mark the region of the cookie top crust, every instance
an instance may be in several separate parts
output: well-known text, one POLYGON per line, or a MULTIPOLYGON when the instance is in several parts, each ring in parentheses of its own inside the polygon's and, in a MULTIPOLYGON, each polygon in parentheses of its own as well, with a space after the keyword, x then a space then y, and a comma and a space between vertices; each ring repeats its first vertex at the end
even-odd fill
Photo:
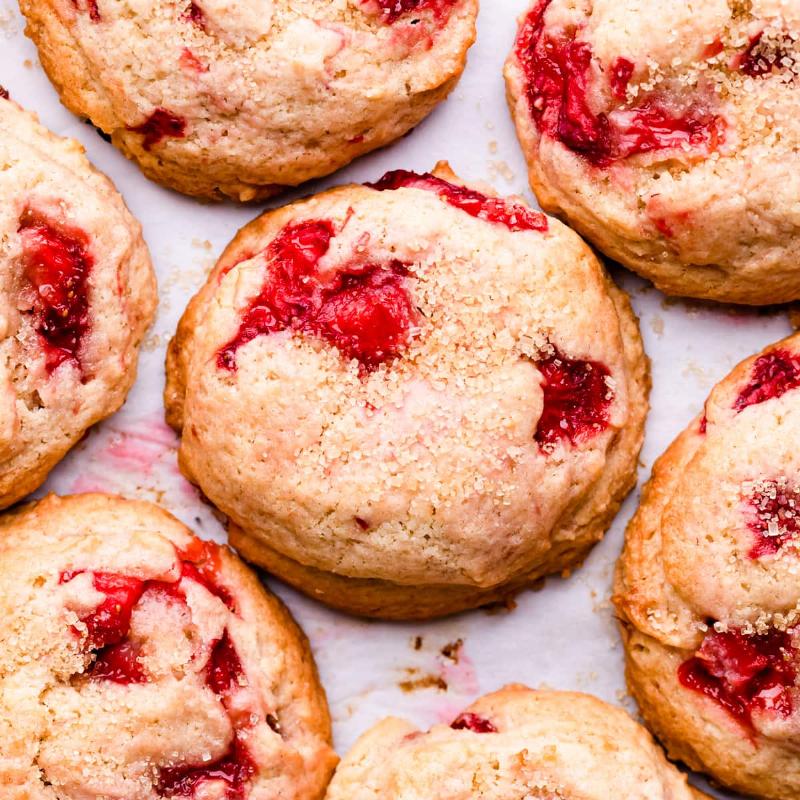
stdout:
POLYGON ((646 410, 638 389, 631 399, 631 366, 624 350, 623 324, 603 270, 586 246, 569 229, 512 198, 501 200, 482 188, 465 187, 444 164, 430 174, 392 173, 373 186, 346 186, 262 216, 240 232, 186 312, 168 357, 167 418, 182 433, 181 466, 237 524, 295 560, 344 575, 395 581, 493 586, 547 558, 555 540, 581 537, 585 498, 601 484, 622 429, 646 410))
POLYGON ((363 735, 341 764, 327 792, 326 800, 365 800, 376 797, 390 797, 394 800, 421 800, 433 796, 447 800, 468 800, 477 796, 491 800, 517 800, 522 797, 538 800, 601 800, 617 795, 638 800, 691 800, 702 797, 688 786, 685 776, 669 763, 646 731, 624 712, 585 694, 531 690, 521 686, 510 686, 479 699, 449 725, 438 725, 425 733, 404 720, 388 718, 363 735))
POLYGON ((210 797, 226 800, 318 798, 334 766, 327 709, 306 642, 283 607, 227 549, 195 538, 182 524, 154 505, 103 495, 82 495, 64 498, 52 496, 4 517, 0 547, 0 603, 6 623, 0 637, 0 720, 4 758, 0 760, 0 780, 11 798, 90 800, 210 797))
POLYGON ((0 190, 4 199, 0 213, 0 348, 3 357, 0 372, 0 507, 5 507, 40 485, 49 471, 90 426, 119 408, 135 377, 138 346, 156 311, 155 277, 140 227, 109 180, 90 165, 77 141, 57 137, 40 125, 37 119, 9 99, 0 97, 0 190))
POLYGON ((467 51, 474 39, 478 0, 240 0, 234 3, 227 0, 23 0, 22 9, 29 22, 27 32, 38 45, 43 64, 69 109, 90 119, 153 178, 180 191, 204 197, 253 200, 334 171, 355 158, 410 131, 449 91, 463 70, 467 51))
POLYGON ((800 71, 800 18, 794 4, 775 0, 712 0, 699 7, 685 0, 579 0, 536 0, 520 21, 518 37, 505 69, 510 103, 530 167, 532 184, 547 210, 557 210, 606 253, 649 278, 666 292, 744 303, 784 302, 800 295, 796 263, 800 238, 792 210, 798 198, 796 175, 800 136, 798 78, 800 71))

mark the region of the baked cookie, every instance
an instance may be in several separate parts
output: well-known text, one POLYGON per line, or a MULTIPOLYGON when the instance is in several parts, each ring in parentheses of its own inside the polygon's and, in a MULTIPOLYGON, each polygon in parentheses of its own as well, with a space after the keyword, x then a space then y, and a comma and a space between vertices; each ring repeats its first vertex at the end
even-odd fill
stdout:
POLYGON ((150 0, 22 0, 20 6, 28 21, 27 32, 38 47, 42 63, 68 109, 91 120, 154 181, 194 196, 248 201, 271 196, 286 188, 333 172, 359 156, 394 141, 415 127, 455 87, 474 37, 479 0, 150 0))
POLYGON ((648 372, 636 321, 626 297, 613 286, 586 245, 564 226, 515 200, 504 200, 461 185, 445 164, 433 174, 391 173, 373 186, 345 186, 265 214, 240 231, 184 314, 168 353, 166 403, 169 423, 183 435, 178 458, 184 472, 231 519, 230 540, 243 556, 330 605, 361 614, 398 618, 423 618, 492 602, 546 574, 576 566, 602 534, 633 483, 647 405, 648 372))
POLYGON ((800 728, 800 591, 798 581, 800 548, 800 335, 795 335, 744 361, 711 392, 703 411, 659 459, 628 532, 625 550, 618 567, 615 601, 622 621, 629 686, 651 727, 666 744, 671 756, 741 792, 775 800, 800 797, 800 762, 797 745, 800 728))
POLYGON ((588 695, 568 692, 536 691, 514 684, 478 700, 449 725, 438 725, 424 733, 405 721, 394 718, 385 719, 363 735, 341 763, 329 787, 325 800, 427 800, 434 797, 438 800, 521 800, 608 800, 617 796, 626 800, 692 800, 707 797, 689 786, 684 775, 668 762, 647 732, 624 712, 588 695))
POLYGON ((0 608, 5 623, 0 631, 0 785, 6 800, 154 800, 162 798, 206 798, 212 800, 309 800, 321 797, 337 760, 331 749, 328 710, 307 642, 281 603, 225 548, 197 539, 171 515, 151 504, 96 494, 60 498, 52 496, 0 519, 0 608))
POLYGON ((800 219, 794 211, 800 203, 800 83, 800 5, 782 0, 702 0, 535 0, 521 20, 518 37, 506 66, 507 96, 529 166, 531 184, 544 209, 560 215, 606 254, 649 279, 666 293, 748 304, 780 303, 800 298, 800 219))
POLYGON ((120 408, 135 378, 139 344, 154 316, 156 303, 155 277, 140 227, 109 180, 90 165, 77 141, 56 137, 14 102, 0 97, 0 235, 0 492, 0 509, 31 493, 88 428, 120 408))

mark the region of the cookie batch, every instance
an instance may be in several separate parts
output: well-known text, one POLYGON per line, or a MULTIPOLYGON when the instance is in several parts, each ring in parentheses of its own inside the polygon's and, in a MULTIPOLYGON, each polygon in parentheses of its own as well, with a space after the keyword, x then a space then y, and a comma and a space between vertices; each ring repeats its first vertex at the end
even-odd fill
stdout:
MULTIPOLYGON (((139 224, 110 180, 91 165, 79 143, 51 132, 0 88, 0 570, 0 796, 9 800, 579 800, 700 800, 682 765, 733 791, 765 800, 800 799, 800 552, 800 333, 768 346, 733 369, 655 464, 628 527, 612 584, 628 684, 644 723, 590 695, 507 684, 425 730, 392 716, 372 726, 339 760, 326 697, 306 635, 254 571, 258 568, 339 612, 386 620, 426 620, 512 600, 550 574, 570 575, 602 539, 635 483, 649 405, 650 371, 634 309, 597 252, 638 273, 666 294, 753 306, 800 301, 798 62, 800 6, 796 0, 523 0, 504 75, 509 106, 539 206, 460 176, 443 160, 426 172, 398 165, 384 175, 276 204, 238 231, 189 301, 167 348, 163 415, 178 437, 176 466, 224 522, 229 545, 203 540, 159 505, 98 492, 30 497, 91 427, 118 411, 135 382, 140 347, 157 311, 155 273, 139 224)), ((455 88, 476 35, 479 0, 19 0, 29 35, 62 102, 159 184, 202 200, 258 201, 323 176, 408 134, 455 88)))

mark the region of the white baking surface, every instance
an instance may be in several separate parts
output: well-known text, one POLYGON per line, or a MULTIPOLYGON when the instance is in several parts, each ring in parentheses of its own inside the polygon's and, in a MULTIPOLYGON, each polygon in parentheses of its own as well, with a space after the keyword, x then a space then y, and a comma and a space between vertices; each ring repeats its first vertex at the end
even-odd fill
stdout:
MULTIPOLYGON (((426 624, 384 624, 354 619, 328 610, 274 581, 268 583, 286 601, 311 640, 331 705, 337 751, 343 755, 360 733, 388 714, 406 717, 423 727, 449 720, 476 697, 509 682, 585 691, 633 709, 624 689, 621 649, 608 598, 614 561, 621 548, 624 528, 638 497, 629 497, 605 540, 571 579, 548 579, 541 590, 522 593, 513 612, 477 611, 426 624)), ((187 302, 235 231, 259 213, 259 208, 201 204, 151 184, 109 144, 63 108, 39 65, 35 49, 23 34, 24 23, 13 0, 0 0, 0 84, 55 132, 83 141, 90 159, 112 178, 142 225, 159 278, 160 302, 158 317, 142 352, 138 380, 123 410, 93 430, 52 474, 44 489, 57 492, 106 491, 159 502, 203 536, 225 541, 221 524, 176 469, 176 438, 163 422, 162 392, 164 349, 187 302)), ((479 22, 479 34, 462 81, 448 101, 410 135, 389 148, 365 158, 328 179, 306 187, 298 195, 343 182, 374 180, 389 169, 404 168, 424 171, 446 158, 463 178, 491 182, 501 193, 518 193, 532 201, 524 164, 505 103, 501 67, 514 38, 515 21, 527 0, 484 0, 479 22)), ((667 299, 644 282, 617 268, 613 273, 631 292, 653 368, 652 404, 639 479, 644 481, 655 458, 699 410, 710 388, 741 359, 791 331, 783 310, 743 310, 667 299)))

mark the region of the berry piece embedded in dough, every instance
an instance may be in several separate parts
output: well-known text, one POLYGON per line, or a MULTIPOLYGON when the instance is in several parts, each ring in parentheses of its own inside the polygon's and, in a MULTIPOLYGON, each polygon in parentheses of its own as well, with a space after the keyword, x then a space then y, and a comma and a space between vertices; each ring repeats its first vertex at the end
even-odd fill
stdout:
POLYGON ((450 727, 455 730, 469 730, 475 733, 496 733, 497 729, 492 722, 474 713, 464 712, 452 722, 450 727))
POLYGON ((143 138, 142 145, 145 150, 149 150, 166 138, 185 138, 187 124, 184 118, 164 108, 156 108, 145 121, 135 126, 129 126, 128 130, 142 134, 143 138))
POLYGON ((793 705, 791 690, 795 683, 796 671, 794 663, 795 652, 790 632, 774 630, 767 633, 747 636, 736 630, 717 632, 712 630, 706 637, 696 655, 681 664, 678 671, 679 680, 685 687, 701 693, 715 701, 738 721, 749 728, 753 727, 753 712, 771 712, 785 718, 792 713, 793 705))
POLYGON ((543 449, 565 439, 574 444, 603 431, 608 423, 608 413, 613 397, 611 378, 608 369, 600 362, 569 359, 556 349, 552 355, 535 363, 542 376, 543 407, 535 435, 536 440, 543 449))
POLYGON ((409 271, 401 262, 346 266, 324 283, 318 272, 319 261, 327 253, 335 233, 331 221, 307 221, 287 226, 267 248, 268 272, 263 288, 245 312, 237 335, 218 352, 217 361, 219 368, 231 370, 236 369, 236 354, 239 348, 259 336, 289 329, 319 337, 337 348, 345 358, 357 360, 364 369, 370 370, 398 356, 416 319, 416 313, 406 287, 409 271))
MULTIPOLYGON (((526 77, 529 108, 533 120, 542 133, 557 140, 595 166, 606 167, 615 162, 635 155, 679 148, 711 152, 720 144, 724 136, 724 122, 716 115, 691 101, 681 113, 674 111, 664 97, 645 97, 641 103, 630 109, 611 109, 598 113, 591 106, 588 99, 592 77, 593 53, 589 43, 576 40, 576 32, 561 32, 557 36, 545 30, 544 15, 551 0, 542 0, 533 10, 521 28, 516 44, 517 56, 526 77)), ((609 81, 612 94, 621 100, 634 66, 624 58, 616 58, 609 81)))
POLYGON ((405 16, 414 12, 430 11, 438 19, 443 19, 449 14, 457 0, 362 0, 362 5, 368 8, 372 7, 389 24, 393 24, 405 16))
POLYGON ((71 361, 80 367, 79 354, 83 338, 89 329, 88 278, 94 263, 88 251, 88 238, 83 232, 69 228, 57 226, 29 209, 21 215, 19 228, 22 244, 25 275, 35 291, 33 303, 36 330, 44 346, 47 371, 51 372, 66 361, 71 361))
POLYGON ((741 390, 734 403, 734 409, 740 412, 746 408, 781 396, 787 392, 800 386, 800 360, 793 354, 785 350, 777 349, 760 357, 754 362, 749 383, 741 390))
POLYGON ((780 551, 784 544, 795 538, 800 531, 800 490, 785 478, 781 478, 755 481, 749 486, 749 493, 746 499, 747 505, 748 526, 757 539, 748 553, 750 558, 755 559, 774 554, 780 551))
POLYGON ((224 800, 243 800, 247 797, 246 784, 256 771, 257 766, 244 743, 236 736, 227 753, 221 758, 206 765, 174 767, 161 769, 157 786, 160 796, 164 798, 172 798, 195 797, 197 789, 206 783, 213 781, 224 784, 224 794, 214 796, 224 800))
POLYGON ((379 191, 413 188, 432 191, 451 205, 464 211, 471 216, 490 222, 501 224, 512 231, 533 230, 543 232, 548 230, 547 219, 545 215, 504 199, 492 198, 474 190, 448 182, 429 173, 420 174, 403 170, 397 170, 388 173, 376 182, 367 185, 379 191))

